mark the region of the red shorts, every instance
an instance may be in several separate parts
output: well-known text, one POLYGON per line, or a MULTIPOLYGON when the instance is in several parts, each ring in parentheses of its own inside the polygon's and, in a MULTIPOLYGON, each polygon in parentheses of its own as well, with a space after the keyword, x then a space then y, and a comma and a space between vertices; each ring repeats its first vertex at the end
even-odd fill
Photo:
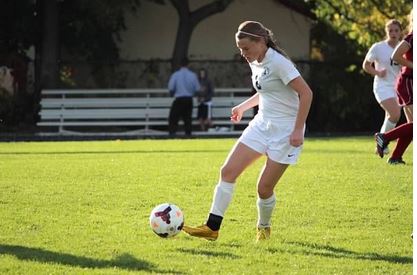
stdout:
POLYGON ((413 80, 412 76, 405 76, 401 74, 400 74, 397 79, 396 84, 396 89, 398 100, 400 106, 405 106, 412 105, 413 103, 413 80))

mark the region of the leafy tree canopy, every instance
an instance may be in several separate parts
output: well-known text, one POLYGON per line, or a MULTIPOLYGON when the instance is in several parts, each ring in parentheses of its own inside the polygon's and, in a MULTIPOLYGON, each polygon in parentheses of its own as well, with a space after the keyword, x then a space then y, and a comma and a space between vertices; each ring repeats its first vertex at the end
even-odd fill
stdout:
POLYGON ((126 29, 124 19, 124 13, 126 9, 135 12, 140 4, 140 0, 120 0, 116 1, 106 0, 91 0, 87 1, 79 0, 62 1, 60 8, 60 22, 61 44, 71 52, 85 57, 89 60, 109 60, 113 61, 117 59, 119 55, 119 51, 116 45, 116 41, 120 39, 119 32, 126 29))
POLYGON ((35 6, 32 1, 27 0, 23 1, 3 0, 0 9, 0 17, 3 21, 0 25, 0 53, 7 52, 13 50, 19 51, 27 48, 34 44, 39 33, 36 27, 36 11, 35 6))
POLYGON ((377 41, 384 39, 385 35, 384 27, 386 22, 390 19, 398 19, 402 24, 404 29, 409 25, 408 16, 412 7, 412 0, 369 0, 365 1, 361 0, 305 0, 305 4, 309 5, 319 20, 325 22, 333 28, 339 33, 347 37, 348 39, 355 40, 359 46, 358 51, 360 53, 364 51, 377 41))

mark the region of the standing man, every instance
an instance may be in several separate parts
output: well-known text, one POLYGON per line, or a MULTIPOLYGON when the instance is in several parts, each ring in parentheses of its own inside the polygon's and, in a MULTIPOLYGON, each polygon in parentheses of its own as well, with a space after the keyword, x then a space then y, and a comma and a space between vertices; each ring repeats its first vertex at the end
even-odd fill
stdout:
POLYGON ((186 136, 190 137, 192 129, 192 119, 193 101, 193 97, 196 92, 200 90, 200 86, 197 75, 188 68, 188 59, 184 58, 181 63, 181 68, 172 74, 169 80, 168 87, 171 96, 174 96, 175 98, 171 107, 169 117, 169 132, 170 136, 175 136, 178 126, 178 122, 180 118, 184 121, 184 128, 186 136))

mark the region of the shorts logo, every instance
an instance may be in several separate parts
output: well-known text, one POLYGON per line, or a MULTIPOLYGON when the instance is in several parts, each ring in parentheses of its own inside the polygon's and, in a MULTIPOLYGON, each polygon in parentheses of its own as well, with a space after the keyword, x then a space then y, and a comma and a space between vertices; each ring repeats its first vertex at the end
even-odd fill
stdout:
POLYGON ((292 157, 296 154, 288 154, 288 157, 292 157))

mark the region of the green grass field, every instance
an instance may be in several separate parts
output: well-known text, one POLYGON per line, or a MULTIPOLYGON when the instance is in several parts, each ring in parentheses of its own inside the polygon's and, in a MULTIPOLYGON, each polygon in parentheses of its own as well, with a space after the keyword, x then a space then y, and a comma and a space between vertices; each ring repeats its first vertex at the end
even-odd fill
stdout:
POLYGON ((373 138, 356 138, 308 138, 298 164, 289 168, 276 189, 278 202, 273 221, 272 239, 268 243, 256 244, 254 240, 257 215, 256 208, 256 180, 264 159, 255 163, 239 179, 235 195, 225 217, 219 239, 214 243, 192 238, 183 233, 171 239, 161 239, 150 230, 148 216, 153 207, 164 202, 173 202, 183 209, 187 225, 198 225, 205 221, 220 168, 235 139, 151 140, 129 141, 0 143, 0 274, 131 274, 138 273, 193 274, 412 274, 412 164, 412 145, 404 157, 406 166, 391 166, 375 155, 373 138))

